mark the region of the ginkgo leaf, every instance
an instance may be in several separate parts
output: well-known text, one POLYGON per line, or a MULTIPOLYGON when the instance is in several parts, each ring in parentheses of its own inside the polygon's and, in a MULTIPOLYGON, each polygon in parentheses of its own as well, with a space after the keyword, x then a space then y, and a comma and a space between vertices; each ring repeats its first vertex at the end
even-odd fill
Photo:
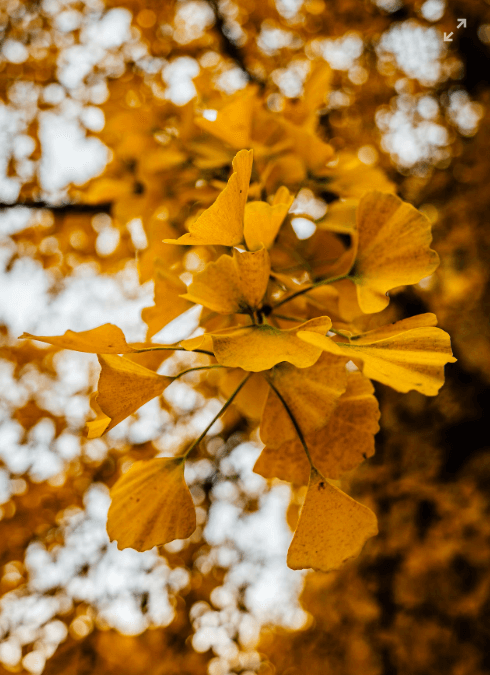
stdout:
POLYGON ((37 336, 27 333, 23 333, 19 339, 31 339, 45 342, 66 349, 82 352, 104 354, 116 354, 129 353, 134 349, 127 344, 124 334, 121 329, 109 323, 87 331, 77 332, 67 330, 63 336, 37 336))
POLYGON ((160 267, 156 272, 154 276, 155 285, 154 290, 154 306, 144 308, 141 313, 142 320, 147 324, 148 328, 147 337, 148 339, 157 333, 172 320, 179 316, 192 306, 182 295, 186 292, 187 288, 178 276, 160 267))
POLYGON ((324 336, 332 325, 329 317, 318 317, 289 330, 282 330, 265 324, 227 330, 212 335, 214 354, 219 363, 226 366, 237 367, 247 371, 258 372, 269 369, 282 361, 286 361, 300 368, 305 368, 313 365, 318 359, 321 353, 321 349, 316 347, 305 349, 303 341, 298 339, 296 335, 299 330, 305 330, 317 333, 324 336))
POLYGON ((359 202, 357 199, 345 199, 336 201, 328 205, 328 210, 326 216, 316 223, 317 228, 323 229, 342 234, 352 234, 356 228, 356 213, 359 202))
POLYGON ((428 247, 432 239, 430 220, 411 205, 404 202, 395 195, 375 191, 367 194, 360 201, 357 212, 357 252, 355 266, 352 278, 356 285, 359 304, 363 312, 372 313, 380 311, 388 305, 387 291, 399 286, 418 283, 421 279, 432 274, 439 264, 439 258, 436 252, 428 247))
MULTIPOLYGON (((234 399, 233 403, 243 415, 251 419, 258 420, 261 418, 269 390, 269 386, 264 378, 259 374, 253 374, 234 399)), ((244 379, 246 374, 242 369, 238 369, 225 370, 219 380, 219 389, 226 398, 230 397, 244 379)))
POLYGON ((409 318, 391 325, 376 329, 347 342, 335 341, 329 337, 310 332, 300 331, 298 337, 311 345, 317 346, 333 354, 342 354, 350 359, 358 366, 365 376, 388 385, 400 392, 407 392, 412 389, 429 396, 435 396, 444 382, 444 364, 457 361, 452 355, 449 335, 444 331, 433 326, 434 314, 425 314, 409 318))
POLYGON ((335 161, 330 163, 322 172, 322 176, 326 177, 328 181, 325 186, 326 190, 345 198, 359 199, 367 192, 371 190, 377 190, 388 193, 394 193, 396 189, 396 184, 389 180, 383 170, 376 165, 370 166, 362 162, 357 155, 347 152, 339 152, 335 161))
POLYGON ((233 172, 226 186, 214 203, 197 218, 189 227, 189 233, 184 234, 177 240, 166 239, 164 243, 188 245, 194 244, 233 246, 240 244, 243 240, 243 220, 244 210, 247 199, 253 159, 253 150, 239 150, 233 161, 233 172))
POLYGON ((196 274, 184 298, 205 306, 212 310, 223 314, 248 313, 258 308, 266 291, 270 272, 270 263, 268 251, 264 249, 253 252, 234 250, 233 256, 223 255, 215 262, 209 263, 202 272, 196 274))
POLYGON ((192 498, 184 479, 184 461, 182 457, 175 458, 158 458, 135 462, 127 472, 123 474, 111 489, 111 503, 108 514, 107 531, 111 541, 116 540, 119 549, 132 548, 138 551, 144 551, 177 539, 185 539, 192 534, 196 526, 195 510, 192 498))
POLYGON ((359 555, 366 541, 378 533, 377 520, 375 515, 372 511, 329 483, 318 471, 312 469, 307 493, 300 515, 297 527, 287 554, 287 566, 294 570, 310 568, 326 572, 340 568, 344 562, 359 555))
POLYGON ((128 359, 118 356, 107 355, 98 357, 102 368, 99 379, 98 388, 97 403, 101 411, 111 419, 110 424, 102 431, 108 431, 137 410, 148 401, 155 397, 160 395, 173 380, 169 377, 162 376, 128 359))
POLYGON ((332 146, 322 141, 316 133, 302 126, 298 126, 289 122, 286 120, 282 120, 281 124, 285 128, 288 138, 292 140, 295 156, 301 158, 310 172, 318 175, 322 175, 328 162, 332 160, 334 153, 332 146))
POLYGON ((87 438, 91 439, 98 438, 103 435, 107 427, 111 423, 111 418, 104 413, 103 413, 98 404, 97 399, 98 392, 93 392, 90 396, 90 406, 96 414, 96 418, 94 420, 88 421, 86 425, 87 429, 87 438))
MULTIPOLYGON (((341 474, 354 468, 364 460, 374 454, 374 437, 379 429, 378 421, 380 416, 378 402, 374 394, 374 389, 370 381, 358 372, 350 372, 347 377, 347 388, 341 395, 333 412, 325 425, 321 428, 305 434, 305 440, 313 463, 324 476, 336 480, 341 474)), ((279 447, 265 446, 254 467, 254 471, 267 478, 275 477, 296 484, 304 485, 308 482, 310 471, 309 463, 299 439, 293 437, 279 447)))
POLYGON ((282 188, 277 191, 272 205, 262 201, 256 201, 247 203, 245 207, 244 216, 244 236, 248 249, 252 251, 259 250, 262 246, 270 249, 282 224, 294 200, 294 196, 289 194, 288 188, 282 188))
POLYGON ((250 134, 252 122, 252 112, 255 94, 256 94, 255 88, 251 87, 239 93, 234 100, 227 104, 217 111, 216 118, 212 120, 202 117, 196 118, 195 122, 197 126, 229 144, 233 148, 239 149, 250 145, 250 134))
MULTIPOLYGON (((328 419, 333 412, 341 394, 345 391, 347 383, 346 358, 333 355, 322 354, 315 364, 308 368, 298 369, 288 363, 277 365, 268 376, 283 398, 303 433, 306 434, 325 425, 328 419)), ((284 406, 271 387, 266 403, 260 426, 260 435, 263 442, 271 447, 277 448, 289 439, 297 439, 297 433, 284 406)))

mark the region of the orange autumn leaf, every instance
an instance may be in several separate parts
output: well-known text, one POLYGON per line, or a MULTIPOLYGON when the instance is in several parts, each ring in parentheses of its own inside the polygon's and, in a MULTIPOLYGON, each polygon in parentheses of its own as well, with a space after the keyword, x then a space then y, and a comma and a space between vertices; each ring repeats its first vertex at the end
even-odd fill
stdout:
POLYGON ((196 527, 195 508, 188 488, 184 479, 184 462, 182 457, 175 458, 158 458, 135 462, 127 472, 123 474, 111 489, 111 505, 108 512, 107 529, 111 541, 116 540, 119 549, 132 548, 138 551, 144 551, 177 539, 184 539, 190 536, 196 527))
POLYGON ((183 298, 205 306, 214 311, 224 314, 230 314, 243 312, 248 313, 258 308, 266 291, 270 272, 270 262, 268 252, 264 249, 253 252, 234 250, 233 256, 223 255, 215 262, 209 263, 202 272, 195 275, 192 283, 183 298))
POLYGON ((294 200, 294 196, 289 194, 289 191, 283 187, 277 191, 272 204, 261 201, 253 201, 246 204, 244 214, 244 236, 248 249, 252 251, 258 250, 262 247, 267 248, 271 247, 282 224, 294 200))
MULTIPOLYGON (((304 435, 325 425, 347 385, 346 358, 323 353, 314 365, 308 368, 298 369, 287 363, 276 366, 270 374, 269 378, 283 398, 304 435)), ((260 434, 263 442, 271 447, 279 448, 285 441, 297 438, 297 433, 283 404, 271 387, 267 400, 261 422, 260 434)))
MULTIPOLYGON (((347 377, 347 388, 341 395, 333 412, 326 424, 319 429, 305 434, 305 440, 314 464, 323 475, 336 480, 341 474, 354 468, 364 460, 374 454, 374 437, 379 429, 378 421, 380 416, 378 403, 371 382, 359 372, 350 372, 347 377)), ((292 438, 278 447, 266 445, 254 466, 254 471, 267 478, 277 478, 297 484, 306 484, 309 478, 310 468, 306 455, 298 438, 292 438)))
POLYGON ((287 566, 294 570, 310 568, 319 571, 327 572, 338 569, 349 559, 358 556, 366 541, 378 533, 377 520, 372 511, 329 483, 318 471, 312 468, 306 497, 300 515, 297 527, 287 554, 287 566))
POLYGON ((338 153, 336 158, 323 170, 321 176, 327 178, 325 186, 327 190, 344 198, 360 199, 367 192, 373 190, 389 193, 393 193, 397 190, 395 183, 388 179, 382 169, 376 166, 369 166, 364 163, 354 154, 342 151, 338 153))
MULTIPOLYGON (((110 418, 110 422, 98 435, 110 430, 153 398, 163 393, 164 389, 172 382, 172 378, 160 375, 124 357, 108 355, 98 357, 102 368, 100 374, 96 401, 102 413, 110 418)), ((102 428, 100 417, 87 424, 91 438, 102 428)))
MULTIPOLYGON (((233 403, 240 412, 245 416, 251 419, 260 420, 268 394, 269 387, 265 379, 259 374, 254 374, 248 381, 234 399, 233 403)), ((229 398, 238 386, 244 380, 246 373, 242 370, 237 368, 223 371, 219 380, 219 388, 225 398, 229 398)))
POLYGON ((178 276, 170 271, 165 270, 163 266, 159 266, 154 275, 155 284, 154 293, 154 306, 144 308, 141 313, 142 320, 148 325, 147 339, 149 339, 158 332, 171 321, 176 318, 192 306, 186 299, 182 297, 187 288, 178 276))
POLYGON ((87 331, 78 332, 67 330, 63 336, 37 336, 27 333, 23 333, 20 339, 31 339, 45 342, 66 349, 82 352, 104 354, 116 354, 129 353, 134 349, 127 344, 124 334, 121 329, 109 323, 87 331))
POLYGON ((400 392, 407 392, 412 389, 428 396, 435 396, 444 382, 444 364, 457 361, 452 355, 449 335, 444 331, 433 326, 436 320, 435 315, 428 313, 400 321, 388 326, 382 327, 353 338, 347 342, 335 341, 329 337, 310 332, 300 331, 298 337, 311 345, 317 346, 333 354, 342 354, 352 360, 367 377, 388 385, 400 392))
POLYGON ((324 336, 332 325, 329 317, 318 317, 289 330, 282 330, 266 324, 228 329, 211 335, 215 357, 220 364, 231 367, 239 367, 246 371, 257 372, 268 370, 282 361, 286 361, 300 368, 306 368, 314 364, 318 359, 322 350, 316 347, 305 349, 303 341, 297 338, 297 333, 300 329, 324 336))
POLYGON ((252 121, 252 111, 254 102, 255 88, 250 87, 244 91, 237 94, 236 97, 217 111, 215 120, 211 120, 204 117, 199 117, 195 119, 196 125, 205 131, 210 133, 217 138, 224 141, 233 148, 239 149, 250 145, 250 136, 252 121))
POLYGON ((253 159, 253 150, 239 150, 233 161, 233 172, 226 186, 214 203, 199 216, 189 227, 189 233, 184 234, 178 239, 166 239, 164 243, 188 245, 213 245, 234 246, 240 244, 243 240, 243 220, 244 210, 247 199, 253 159))
POLYGON ((360 201, 357 212, 357 254, 352 278, 356 285, 359 304, 363 312, 370 313, 381 311, 390 303, 386 293, 395 287, 417 283, 423 278, 433 273, 439 264, 439 258, 436 252, 429 248, 432 237, 430 220, 414 207, 393 195, 376 191, 367 193, 360 201))

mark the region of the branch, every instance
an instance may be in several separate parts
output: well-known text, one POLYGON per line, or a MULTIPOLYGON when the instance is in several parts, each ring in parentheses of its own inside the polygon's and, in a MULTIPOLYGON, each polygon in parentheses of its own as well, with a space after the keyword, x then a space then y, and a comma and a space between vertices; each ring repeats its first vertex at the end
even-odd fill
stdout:
POLYGON ((225 18, 220 11, 217 0, 206 0, 212 9, 215 17, 215 28, 221 37, 223 53, 232 59, 244 73, 249 81, 257 83, 263 88, 264 84, 259 78, 249 71, 245 63, 242 50, 228 37, 225 18))
POLYGON ((42 201, 31 201, 27 200, 22 202, 6 203, 0 202, 0 210, 5 210, 15 208, 46 209, 60 214, 83 213, 95 214, 100 213, 111 213, 112 202, 106 202, 98 204, 68 203, 56 204, 52 204, 42 201))

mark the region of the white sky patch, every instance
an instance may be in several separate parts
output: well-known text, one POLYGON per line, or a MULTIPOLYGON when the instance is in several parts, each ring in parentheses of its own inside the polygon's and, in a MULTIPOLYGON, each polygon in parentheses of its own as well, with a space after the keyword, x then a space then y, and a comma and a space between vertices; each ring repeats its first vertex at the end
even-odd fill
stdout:
POLYGON ((284 96, 291 98, 299 97, 303 90, 305 80, 310 68, 309 62, 304 60, 295 60, 286 68, 282 68, 274 70, 271 75, 272 78, 279 88, 284 96))
POLYGON ((468 93, 462 89, 449 93, 449 105, 447 109, 447 114, 450 120, 457 126, 460 133, 465 136, 471 136, 475 134, 478 128, 478 125, 484 113, 483 107, 479 104, 470 100, 468 93))
POLYGON ((260 32, 257 38, 257 44, 260 50, 266 54, 272 56, 282 49, 287 47, 290 48, 296 48, 301 46, 302 42, 298 36, 292 32, 281 29, 270 25, 266 22, 263 22, 260 32))
POLYGON ((182 2, 178 3, 174 21, 175 28, 173 35, 174 40, 180 44, 187 44, 201 37, 204 33, 214 22, 214 13, 211 7, 208 3, 196 0, 192 0, 189 2, 182 2))
POLYGON ((29 52, 25 46, 20 42, 16 40, 12 39, 7 39, 4 43, 2 49, 3 54, 6 59, 10 62, 15 64, 19 64, 25 62, 29 56, 29 52))
POLYGON ((409 20, 402 23, 396 23, 387 31, 383 34, 376 48, 377 55, 380 62, 394 60, 397 66, 409 77, 418 79, 420 83, 426 86, 434 85, 441 76, 441 60, 444 50, 444 44, 442 35, 436 28, 423 26, 413 20, 409 20))
POLYGON ((196 96, 197 92, 192 80, 199 74, 200 67, 197 61, 190 57, 184 56, 178 58, 164 66, 162 73, 162 77, 168 87, 164 96, 175 104, 180 106, 184 105, 196 96))
POLYGON ((446 128, 432 119, 438 114, 438 103, 430 97, 425 96, 418 99, 407 94, 401 94, 393 99, 391 109, 381 108, 376 114, 376 122, 383 135, 381 144, 383 149, 391 154, 393 160, 400 166, 404 168, 409 168, 421 162, 432 163, 445 159, 448 155, 447 147, 449 140, 446 128))
POLYGON ((305 240, 309 238, 313 235, 316 230, 316 226, 314 222, 305 218, 293 218, 291 221, 291 225, 296 235, 299 240, 305 240))
POLYGON ((48 192, 60 190, 72 182, 76 184, 82 184, 90 178, 103 170, 109 158, 109 152, 105 145, 97 138, 87 138, 81 126, 76 122, 51 113, 44 113, 41 118, 40 135, 43 151, 40 170, 40 176, 43 188, 48 192))
POLYGON ((327 39, 315 41, 315 51, 319 52, 334 70, 350 70, 355 64, 357 60, 362 54, 364 47, 363 39, 355 32, 350 32, 337 39, 327 39))
POLYGON ((248 78, 241 68, 237 67, 233 67, 227 68, 216 78, 215 84, 218 90, 220 90, 230 95, 246 86, 248 82, 248 78))
POLYGON ((443 16, 446 8, 446 3, 442 0, 427 0, 421 5, 420 12, 424 19, 431 21, 436 21, 440 20, 443 16))

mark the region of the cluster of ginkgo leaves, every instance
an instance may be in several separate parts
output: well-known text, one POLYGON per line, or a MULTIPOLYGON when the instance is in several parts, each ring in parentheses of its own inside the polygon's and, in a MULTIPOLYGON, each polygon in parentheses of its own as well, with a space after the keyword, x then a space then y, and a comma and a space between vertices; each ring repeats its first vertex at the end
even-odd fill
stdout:
MULTIPOLYGON (((224 405, 211 423, 181 456, 136 461, 112 487, 107 529, 120 548, 146 549, 191 536, 196 526, 195 507, 184 479, 185 460, 232 403, 252 424, 260 418, 260 437, 265 446, 253 469, 266 478, 276 478, 309 486, 286 561, 292 569, 332 570, 359 553, 366 540, 378 533, 375 514, 332 483, 374 453, 374 436, 378 430, 379 410, 371 378, 404 393, 413 390, 434 397, 444 382, 444 364, 454 362, 448 334, 436 327, 435 314, 423 314, 363 332, 361 317, 383 311, 389 304, 389 290, 415 283, 432 274, 438 265, 438 255, 430 249, 431 229, 428 218, 390 192, 362 189, 363 197, 335 200, 316 224, 316 236, 301 242, 292 227, 290 210, 297 194, 270 177, 287 175, 289 164, 300 156, 306 175, 321 175, 323 180, 342 185, 342 164, 332 162, 333 149, 303 127, 283 119, 283 130, 289 140, 287 156, 269 152, 269 159, 253 172, 253 150, 240 149, 233 159, 231 177, 212 204, 186 221, 187 232, 175 239, 165 239, 165 246, 179 252, 167 265, 159 265, 154 307, 142 312, 148 327, 148 342, 128 344, 121 329, 109 323, 85 332, 68 331, 61 337, 22 335, 63 348, 97 354, 101 367, 98 389, 91 401, 97 417, 88 423, 88 437, 100 437, 190 370, 213 370, 224 405), (173 377, 161 375, 131 359, 131 355, 157 351, 193 351, 208 356, 209 364, 187 369, 173 377), (199 335, 172 345, 159 345, 149 340, 157 331, 194 304, 202 306, 199 335), (205 262, 186 287, 179 264, 191 246, 205 262), (250 195, 262 197, 248 201, 250 195)), ((200 118, 200 125, 228 148, 230 136, 236 140, 237 120, 222 113, 214 123, 200 118)), ((356 163, 360 185, 387 188, 381 173, 363 175, 356 163)))

